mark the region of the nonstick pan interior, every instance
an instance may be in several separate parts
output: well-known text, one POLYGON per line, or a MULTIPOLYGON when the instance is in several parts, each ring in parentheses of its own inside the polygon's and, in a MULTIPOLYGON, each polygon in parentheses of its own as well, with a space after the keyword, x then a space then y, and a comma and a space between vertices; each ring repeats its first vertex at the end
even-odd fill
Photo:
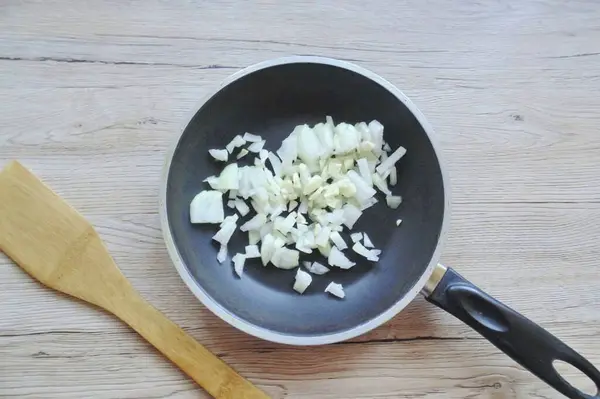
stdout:
MULTIPOLYGON (((185 129, 174 151, 168 171, 165 196, 167 224, 186 282, 205 304, 227 321, 251 333, 262 330, 261 337, 280 342, 294 343, 294 339, 315 338, 352 331, 394 308, 407 295, 413 297, 420 288, 415 286, 432 262, 442 230, 446 200, 440 164, 425 129, 401 100, 379 83, 362 74, 336 65, 311 62, 292 62, 263 68, 233 80, 204 103, 185 129), (248 132, 260 135, 267 140, 266 148, 274 152, 297 124, 324 122, 326 114, 332 116, 336 123, 378 120, 385 126, 385 139, 393 149, 401 145, 407 148, 407 154, 398 164, 398 184, 391 190, 404 198, 400 208, 393 210, 387 207, 383 196, 378 196, 380 203, 366 211, 352 231, 366 231, 376 246, 383 250, 380 262, 373 264, 347 250, 357 265, 348 271, 335 269, 322 276, 314 276, 312 284, 302 296, 291 290, 296 270, 288 271, 262 266, 259 259, 248 260, 242 279, 235 276, 229 260, 220 265, 216 259, 218 245, 211 239, 218 227, 213 225, 191 225, 189 218, 189 204, 193 197, 208 186, 202 180, 211 175, 218 175, 223 167, 208 155, 208 148, 223 148, 237 134, 248 132), (323 292, 330 281, 344 284, 347 298, 340 300, 323 292), (395 225, 397 218, 404 220, 399 228, 395 225)), ((248 242, 246 233, 237 231, 229 244, 229 256, 243 251, 248 242)))

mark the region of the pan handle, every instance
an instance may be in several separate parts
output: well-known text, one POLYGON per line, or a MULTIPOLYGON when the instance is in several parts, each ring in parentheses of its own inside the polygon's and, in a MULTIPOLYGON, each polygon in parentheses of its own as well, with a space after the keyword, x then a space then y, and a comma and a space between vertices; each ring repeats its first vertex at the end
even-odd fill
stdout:
POLYGON ((438 265, 428 285, 425 286, 424 293, 428 301, 443 309, 464 322, 513 359, 538 377, 569 398, 574 399, 600 399, 600 372, 586 359, 553 335, 522 315, 490 296, 450 268, 438 265), (595 383, 597 391, 594 396, 585 393, 574 387, 559 374, 553 365, 554 361, 566 362, 586 375, 595 383))

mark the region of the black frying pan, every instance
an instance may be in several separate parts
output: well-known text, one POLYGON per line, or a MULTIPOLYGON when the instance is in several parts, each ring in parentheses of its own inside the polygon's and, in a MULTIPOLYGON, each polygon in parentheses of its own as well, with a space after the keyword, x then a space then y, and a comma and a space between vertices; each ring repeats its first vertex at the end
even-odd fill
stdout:
MULTIPOLYGON (((348 63, 316 57, 294 57, 257 64, 234 75, 203 103, 184 130, 166 164, 161 197, 161 210, 163 230, 169 252, 184 282, 204 304, 225 321, 250 334, 275 342, 299 345, 318 345, 349 339, 377 327, 398 313, 420 292, 432 303, 459 318, 527 369, 570 398, 600 398, 600 394, 587 395, 572 386, 555 370, 553 362, 558 360, 571 364, 592 379, 600 391, 600 373, 590 362, 539 326, 486 294, 454 271, 437 264, 448 221, 449 189, 439 157, 431 140, 431 129, 420 112, 399 90, 375 74, 348 63), (327 114, 337 122, 355 122, 377 119, 385 126, 385 139, 394 149, 401 145, 409 151, 398 165, 398 184, 392 190, 405 199, 398 210, 389 209, 382 201, 365 212, 355 227, 355 231, 366 231, 377 247, 383 250, 382 258, 375 266, 359 257, 352 258, 358 264, 350 270, 333 270, 323 276, 314 276, 312 284, 302 297, 292 290, 295 272, 260 266, 260 260, 248 261, 243 278, 237 278, 228 263, 221 265, 216 261, 217 247, 211 239, 216 227, 189 224, 189 203, 196 194, 207 187, 201 182, 205 177, 219 173, 222 168, 206 152, 212 148, 222 148, 237 134, 248 132, 260 135, 267 140, 267 150, 275 151, 296 125, 322 122, 327 114), (345 285, 346 299, 339 300, 322 292, 331 280, 345 285), (396 227, 395 221, 398 217, 403 220, 401 227, 396 227)), ((230 254, 242 252, 248 236, 238 231, 229 244, 230 254)))

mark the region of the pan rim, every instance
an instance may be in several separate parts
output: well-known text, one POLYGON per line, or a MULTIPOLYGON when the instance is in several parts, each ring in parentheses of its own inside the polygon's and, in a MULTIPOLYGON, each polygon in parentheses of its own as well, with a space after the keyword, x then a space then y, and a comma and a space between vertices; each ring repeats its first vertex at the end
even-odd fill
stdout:
POLYGON ((218 317, 234 327, 250 335, 276 343, 301 346, 330 344, 351 339, 373 330, 391 319, 406 307, 421 291, 433 273, 439 260, 449 227, 451 196, 447 171, 434 135, 434 130, 421 112, 404 93, 391 83, 374 72, 349 62, 331 58, 314 56, 290 56, 263 61, 247 67, 227 77, 212 91, 207 94, 191 111, 191 115, 185 120, 176 139, 167 151, 161 177, 159 199, 159 212, 162 234, 171 260, 184 283, 199 301, 218 317), (419 279, 407 293, 386 310, 368 321, 343 331, 318 335, 305 336, 281 333, 258 326, 239 317, 225 309, 204 290, 192 276, 176 247, 169 225, 166 204, 168 175, 176 148, 186 128, 196 113, 214 96, 226 86, 254 72, 271 67, 296 63, 313 63, 329 65, 351 71, 379 84, 405 105, 421 125, 428 137, 438 161, 442 177, 444 196, 444 209, 441 228, 437 244, 429 263, 419 279))

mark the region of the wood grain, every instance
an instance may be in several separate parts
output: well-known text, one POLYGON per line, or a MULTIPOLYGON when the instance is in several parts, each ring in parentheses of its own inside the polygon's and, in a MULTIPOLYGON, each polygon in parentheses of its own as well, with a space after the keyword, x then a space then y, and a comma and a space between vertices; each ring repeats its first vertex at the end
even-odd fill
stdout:
MULTIPOLYGON (((409 95, 433 124, 452 180, 453 202, 451 228, 442 260, 552 332, 599 365, 600 298, 597 294, 600 223, 600 49, 600 9, 595 1, 530 0, 367 2, 350 1, 288 2, 213 2, 27 1, 7 0, 0 3, 0 94, 4 100, 0 114, 0 164, 17 157, 92 221, 122 270, 143 296, 216 354, 276 398, 558 398, 557 394, 458 322, 419 299, 386 325, 349 343, 316 348, 292 348, 259 341, 230 328, 197 303, 179 279, 166 254, 160 233, 157 211, 158 183, 166 150, 201 98, 237 69, 268 58, 294 54, 322 55, 350 60, 381 74, 409 95)), ((46 290, 3 257, 0 261, 0 397, 192 398, 206 395, 134 334, 104 313, 46 290)))

